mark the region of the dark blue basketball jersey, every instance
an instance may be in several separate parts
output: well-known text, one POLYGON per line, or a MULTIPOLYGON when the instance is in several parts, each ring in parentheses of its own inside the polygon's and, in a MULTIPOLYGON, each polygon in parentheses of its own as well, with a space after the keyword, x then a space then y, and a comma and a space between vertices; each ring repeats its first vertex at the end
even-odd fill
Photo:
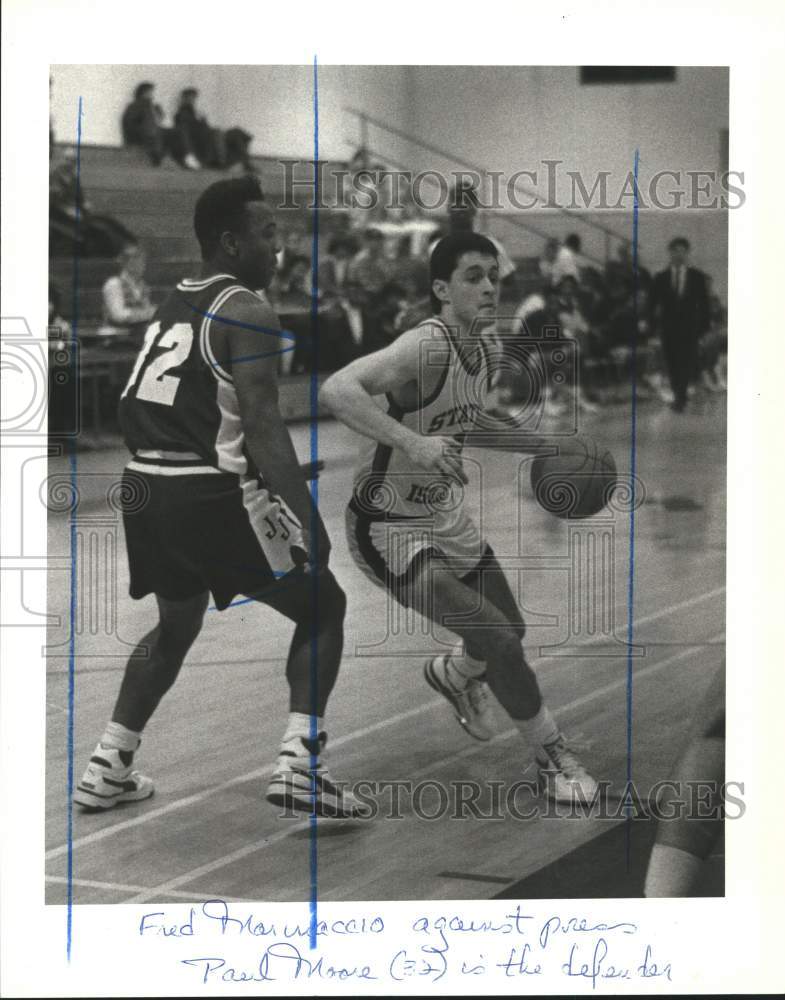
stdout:
POLYGON ((160 461, 178 461, 183 471, 201 472, 207 466, 240 475, 256 475, 246 451, 237 397, 231 373, 221 368, 212 351, 209 336, 216 312, 233 296, 255 294, 231 275, 222 274, 199 280, 187 278, 180 282, 158 310, 146 333, 143 344, 119 404, 120 425, 127 445, 132 452, 160 461))

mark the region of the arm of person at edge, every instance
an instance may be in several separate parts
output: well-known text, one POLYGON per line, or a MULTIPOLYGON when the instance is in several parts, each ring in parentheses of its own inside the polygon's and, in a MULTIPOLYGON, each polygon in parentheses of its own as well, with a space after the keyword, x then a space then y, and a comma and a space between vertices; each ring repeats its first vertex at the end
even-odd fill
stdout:
POLYGON ((225 367, 231 372, 237 396, 247 451, 269 491, 281 497, 300 522, 309 562, 313 566, 327 566, 331 547, 325 527, 306 483, 306 470, 300 464, 288 430, 280 411, 277 372, 280 352, 293 346, 291 339, 280 336, 280 321, 271 306, 249 291, 248 295, 234 295, 219 312, 220 316, 232 321, 232 324, 211 323, 211 340, 217 357, 226 359, 225 367))
MULTIPOLYGON (((464 483, 469 480, 463 470, 459 444, 451 437, 421 435, 390 416, 375 403, 373 397, 384 394, 410 394, 414 398, 428 393, 430 387, 420 385, 421 365, 420 343, 424 340, 434 343, 432 332, 427 326, 406 332, 386 348, 358 359, 329 377, 322 386, 319 399, 339 420, 354 430, 383 444, 403 451, 412 463, 425 470, 456 477, 464 483)), ((433 371, 433 378, 438 379, 438 371, 433 371)))

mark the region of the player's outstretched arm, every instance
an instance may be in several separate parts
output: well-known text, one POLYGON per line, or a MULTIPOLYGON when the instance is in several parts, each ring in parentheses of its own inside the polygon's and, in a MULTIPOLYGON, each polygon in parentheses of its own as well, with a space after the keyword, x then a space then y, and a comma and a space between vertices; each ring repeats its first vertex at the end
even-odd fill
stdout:
POLYGON ((431 330, 419 328, 403 334, 392 344, 382 350, 358 359, 328 378, 321 388, 320 400, 339 420, 354 430, 381 443, 403 451, 413 463, 425 469, 456 476, 466 483, 458 448, 451 438, 419 435, 385 413, 373 400, 374 396, 402 391, 409 386, 420 392, 420 344, 426 338, 432 340, 431 330))
POLYGON ((231 321, 220 325, 220 335, 223 340, 238 399, 241 420, 248 452, 270 491, 282 497, 308 534, 315 523, 318 527, 319 561, 325 561, 329 548, 327 536, 314 504, 288 430, 280 412, 277 371, 279 358, 282 351, 293 346, 292 341, 281 336, 279 320, 272 307, 250 294, 235 295, 220 312, 220 317, 231 321))

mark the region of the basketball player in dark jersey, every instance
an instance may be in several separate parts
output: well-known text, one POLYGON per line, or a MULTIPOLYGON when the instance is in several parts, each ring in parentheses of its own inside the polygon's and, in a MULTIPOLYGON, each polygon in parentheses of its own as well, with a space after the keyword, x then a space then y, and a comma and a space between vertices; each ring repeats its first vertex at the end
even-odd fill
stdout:
POLYGON ((448 700, 459 723, 475 740, 491 740, 487 686, 515 722, 537 767, 540 787, 551 799, 571 801, 577 794, 591 801, 598 785, 571 750, 543 700, 535 674, 526 661, 521 644, 525 631, 520 609, 494 553, 464 509, 462 484, 467 482, 461 455, 463 445, 474 443, 503 450, 532 451, 543 443, 530 435, 510 435, 510 425, 494 418, 485 407, 493 370, 479 329, 493 321, 498 307, 499 264, 497 247, 483 235, 467 232, 446 236, 433 248, 430 264, 432 315, 379 352, 357 360, 327 379, 320 396, 337 418, 370 440, 360 457, 347 514, 347 535, 351 554, 361 570, 405 606, 412 606, 460 639, 452 654, 434 657, 425 664, 425 679, 448 700), (382 406, 373 398, 386 396, 382 406))
POLYGON ((240 594, 267 604, 296 624, 285 670, 290 690, 290 716, 266 798, 274 804, 327 815, 354 815, 357 803, 332 782, 320 755, 327 737, 322 727, 326 704, 337 675, 342 650, 345 596, 327 565, 331 547, 278 407, 277 366, 280 353, 294 346, 281 330, 277 315, 259 291, 269 284, 280 247, 275 220, 255 178, 243 177, 216 182, 199 197, 193 221, 204 261, 201 277, 181 281, 155 315, 120 401, 120 425, 133 456, 124 473, 126 491, 145 500, 124 515, 132 598, 155 594, 160 617, 128 662, 114 711, 75 793, 75 801, 88 809, 109 809, 120 802, 142 800, 153 793, 153 781, 132 768, 145 725, 174 681, 186 654, 199 633, 210 592, 219 611, 240 594))

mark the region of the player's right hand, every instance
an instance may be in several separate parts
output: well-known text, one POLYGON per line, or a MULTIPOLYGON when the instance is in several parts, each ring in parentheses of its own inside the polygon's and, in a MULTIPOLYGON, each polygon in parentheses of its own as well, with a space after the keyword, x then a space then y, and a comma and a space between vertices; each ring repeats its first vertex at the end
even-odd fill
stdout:
POLYGON ((416 435, 406 449, 407 456, 414 464, 427 471, 457 477, 461 483, 468 483, 468 478, 463 468, 460 445, 451 437, 416 435))

